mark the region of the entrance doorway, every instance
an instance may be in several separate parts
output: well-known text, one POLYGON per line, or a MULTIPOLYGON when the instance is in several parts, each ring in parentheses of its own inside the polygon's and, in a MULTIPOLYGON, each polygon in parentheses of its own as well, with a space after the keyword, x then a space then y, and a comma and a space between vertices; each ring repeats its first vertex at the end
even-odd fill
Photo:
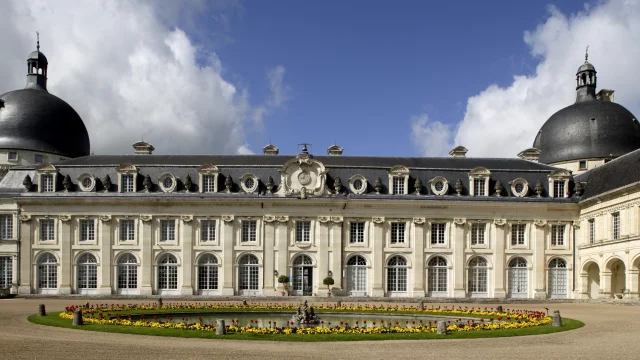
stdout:
POLYGON ((298 296, 311 296, 313 293, 313 270, 312 261, 310 257, 306 255, 300 255, 294 260, 293 267, 293 295, 298 296))

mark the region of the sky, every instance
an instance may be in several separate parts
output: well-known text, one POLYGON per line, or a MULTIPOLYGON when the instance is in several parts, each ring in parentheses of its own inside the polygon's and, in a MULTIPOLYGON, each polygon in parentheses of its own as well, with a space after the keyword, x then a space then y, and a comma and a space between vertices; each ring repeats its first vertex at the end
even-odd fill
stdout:
POLYGON ((310 143, 312 153, 322 155, 334 143, 344 147, 344 155, 407 156, 446 156, 454 146, 464 145, 472 157, 512 157, 531 146, 538 130, 554 112, 575 102, 575 71, 584 61, 585 47, 589 46, 589 59, 598 70, 598 87, 615 89, 615 101, 640 115, 640 0, 576 1, 399 1, 358 0, 336 1, 251 0, 136 1, 6 0, 0 15, 0 93, 25 87, 25 58, 35 47, 35 30, 40 31, 41 49, 49 59, 49 91, 72 105, 87 125, 94 154, 129 154, 133 143, 143 138, 154 145, 156 154, 258 154, 271 142, 285 154, 295 154, 300 143, 310 143))

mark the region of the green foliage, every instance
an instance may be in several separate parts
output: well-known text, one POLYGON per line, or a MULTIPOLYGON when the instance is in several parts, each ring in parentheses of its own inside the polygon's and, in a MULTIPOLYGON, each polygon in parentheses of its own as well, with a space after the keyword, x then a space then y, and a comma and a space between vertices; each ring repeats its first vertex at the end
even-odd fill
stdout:
POLYGON ((289 283, 289 277, 285 275, 280 275, 278 278, 278 283, 285 285, 289 283))
POLYGON ((331 277, 329 276, 323 279, 323 283, 328 289, 330 292, 330 288, 333 284, 334 286, 334 279, 331 277))

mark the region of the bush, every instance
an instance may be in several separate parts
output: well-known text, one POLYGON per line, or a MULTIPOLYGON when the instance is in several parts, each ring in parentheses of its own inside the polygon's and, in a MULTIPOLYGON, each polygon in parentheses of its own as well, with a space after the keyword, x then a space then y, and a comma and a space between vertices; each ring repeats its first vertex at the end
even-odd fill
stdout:
POLYGON ((331 277, 329 276, 323 279, 323 284, 327 286, 329 293, 331 290, 330 288, 333 284, 334 286, 334 279, 331 277))

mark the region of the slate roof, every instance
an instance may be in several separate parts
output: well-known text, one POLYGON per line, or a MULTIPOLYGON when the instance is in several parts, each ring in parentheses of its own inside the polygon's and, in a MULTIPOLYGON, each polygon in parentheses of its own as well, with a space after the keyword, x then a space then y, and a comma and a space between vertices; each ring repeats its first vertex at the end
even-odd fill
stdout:
POLYGON ((575 181, 586 182, 587 184, 584 192, 581 197, 581 201, 630 185, 640 182, 640 172, 638 166, 640 163, 640 150, 636 150, 613 160, 603 165, 586 172, 575 177, 575 181))

